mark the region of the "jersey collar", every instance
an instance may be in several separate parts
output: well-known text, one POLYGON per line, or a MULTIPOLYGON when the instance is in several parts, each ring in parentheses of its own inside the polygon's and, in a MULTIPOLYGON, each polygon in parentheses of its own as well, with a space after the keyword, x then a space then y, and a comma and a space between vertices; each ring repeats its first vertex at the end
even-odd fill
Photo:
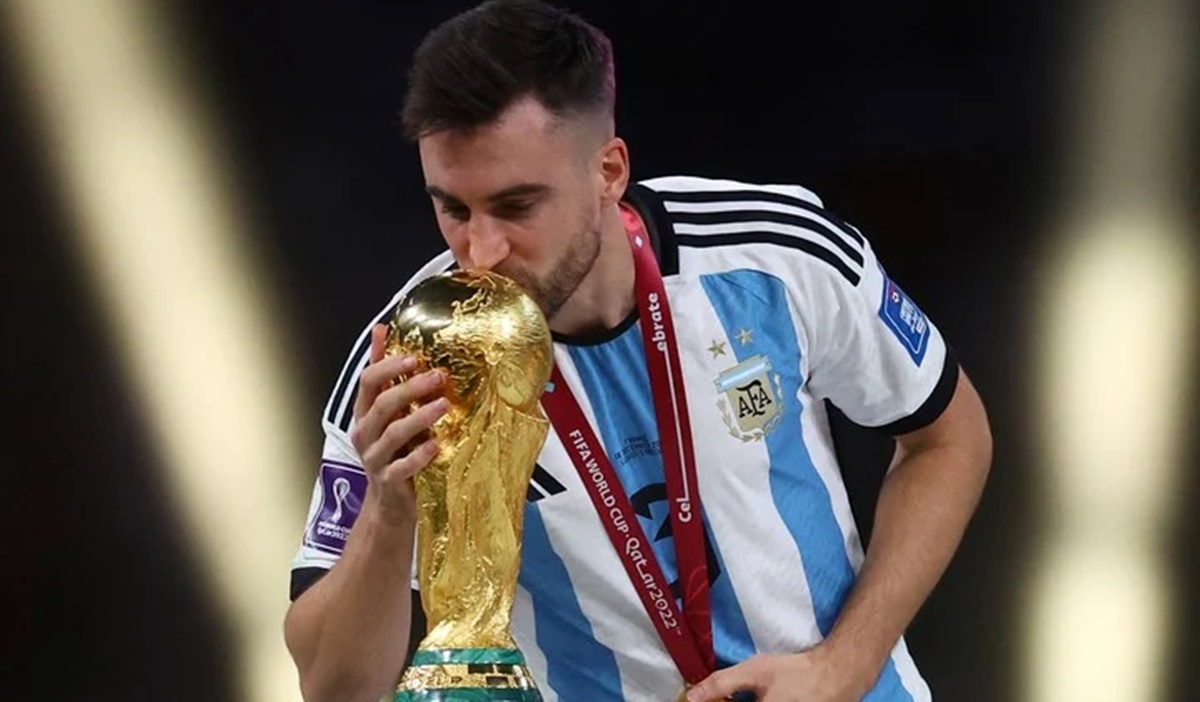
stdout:
MULTIPOLYGON (((630 183, 623 199, 625 203, 633 207, 639 214, 645 226, 664 278, 678 274, 678 247, 674 238, 674 231, 667 213, 660 197, 651 189, 636 183, 630 183)), ((619 337, 634 325, 638 318, 638 312, 636 308, 615 328, 586 335, 569 336, 553 333, 553 339, 557 342, 570 346, 582 347, 603 344, 619 337)))
POLYGON ((630 183, 625 194, 624 201, 636 210, 644 222, 663 276, 667 277, 679 274, 678 248, 674 235, 672 223, 659 195, 649 188, 638 183, 630 183))

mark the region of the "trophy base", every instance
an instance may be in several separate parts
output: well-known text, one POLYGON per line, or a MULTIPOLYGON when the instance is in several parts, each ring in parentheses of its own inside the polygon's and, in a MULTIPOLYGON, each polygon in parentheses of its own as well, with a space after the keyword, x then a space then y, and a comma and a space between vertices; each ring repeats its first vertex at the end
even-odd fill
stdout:
POLYGON ((519 649, 482 649, 417 650, 396 691, 393 702, 543 702, 519 649))

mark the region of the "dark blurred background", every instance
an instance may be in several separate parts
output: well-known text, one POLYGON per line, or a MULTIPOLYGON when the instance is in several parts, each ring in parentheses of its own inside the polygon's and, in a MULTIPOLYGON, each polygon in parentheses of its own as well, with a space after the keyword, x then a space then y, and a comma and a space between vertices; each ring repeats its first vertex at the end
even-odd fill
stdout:
MULTIPOLYGON (((7 292, 4 311, 4 487, 0 487, 0 524, 5 534, 0 699, 258 700, 300 699, 286 654, 281 652, 286 586, 322 441, 318 422, 328 392, 362 326, 440 245, 414 147, 403 141, 397 119, 411 53, 426 30, 471 3, 9 1, 0 42, 0 250, 7 292), (198 226, 194 217, 185 236, 226 226, 210 255, 172 227, 173 207, 157 190, 136 191, 150 165, 189 174, 188 163, 208 163, 194 178, 149 177, 144 186, 219 193, 194 211, 232 213, 198 226), (219 349, 246 343, 272 373, 240 372, 239 356, 219 349), (195 119, 204 137, 176 140, 161 125, 195 119), (247 318, 215 316, 208 306, 231 294, 247 318), (93 35, 100 56, 130 52, 110 76, 106 63, 87 58, 93 35), (178 143, 192 145, 178 169, 160 166, 178 143), (137 75, 166 75, 174 82, 140 90, 137 75), (144 237, 121 249, 122 234, 149 223, 144 237), (204 261, 249 261, 224 273, 204 261), (145 26, 146 54, 130 49, 145 26)), ((884 264, 948 336, 989 407, 996 446, 994 469, 984 500, 957 557, 908 634, 910 648, 939 700, 1200 700, 1189 674, 1200 656, 1195 265, 1199 147, 1196 62, 1200 33, 1188 2, 591 3, 569 4, 610 34, 618 57, 618 131, 629 143, 637 179, 671 173, 804 184, 869 236, 884 264), (1125 306, 1097 297, 1092 305, 1066 302, 1068 282, 1092 280, 1072 252, 1114 251, 1114 265, 1097 265, 1125 306), (1097 447, 1145 442, 1148 452, 1101 466, 1084 451, 1080 470, 1069 465, 1076 436, 1097 447), (1056 321, 1097 313, 1111 336, 1055 337, 1056 321), (1130 436, 1085 421, 1095 404, 1128 414, 1130 436), (1128 516, 1104 485, 1151 484, 1128 516), (1099 364, 1102 370, 1059 392, 1054 379, 1099 364), (1088 567, 1057 569, 1055 557, 1095 553, 1088 567), (1139 396, 1137 388, 1167 388, 1166 394, 1139 396)), ((840 421, 837 430, 859 524, 870 531, 870 510, 890 445, 840 421)))

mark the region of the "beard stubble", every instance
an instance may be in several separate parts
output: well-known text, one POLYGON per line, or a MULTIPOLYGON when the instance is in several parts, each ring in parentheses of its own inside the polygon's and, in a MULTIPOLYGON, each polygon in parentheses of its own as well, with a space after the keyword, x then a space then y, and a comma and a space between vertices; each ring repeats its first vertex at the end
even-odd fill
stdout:
POLYGON ((528 292, 540 306, 548 319, 552 317, 574 293, 595 264, 600 252, 600 231, 598 227, 584 229, 572 239, 570 245, 560 258, 555 261, 550 271, 540 278, 524 269, 508 270, 499 267, 496 271, 512 279, 528 292))

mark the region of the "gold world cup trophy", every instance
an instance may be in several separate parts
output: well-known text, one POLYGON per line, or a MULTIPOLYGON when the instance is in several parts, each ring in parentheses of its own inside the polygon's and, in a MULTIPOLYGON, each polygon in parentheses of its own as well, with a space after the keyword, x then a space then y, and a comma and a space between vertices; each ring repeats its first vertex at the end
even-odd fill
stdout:
POLYGON ((415 286, 398 307, 388 333, 387 354, 414 354, 419 360, 418 370, 436 368, 448 374, 444 392, 452 407, 430 430, 441 448, 436 458, 415 477, 417 508, 417 567, 421 598, 429 628, 397 688, 394 702, 538 701, 542 699, 509 630, 520 561, 525 493, 550 425, 538 404, 551 371, 552 343, 547 323, 538 305, 512 280, 493 273, 457 271, 433 277, 415 286))

